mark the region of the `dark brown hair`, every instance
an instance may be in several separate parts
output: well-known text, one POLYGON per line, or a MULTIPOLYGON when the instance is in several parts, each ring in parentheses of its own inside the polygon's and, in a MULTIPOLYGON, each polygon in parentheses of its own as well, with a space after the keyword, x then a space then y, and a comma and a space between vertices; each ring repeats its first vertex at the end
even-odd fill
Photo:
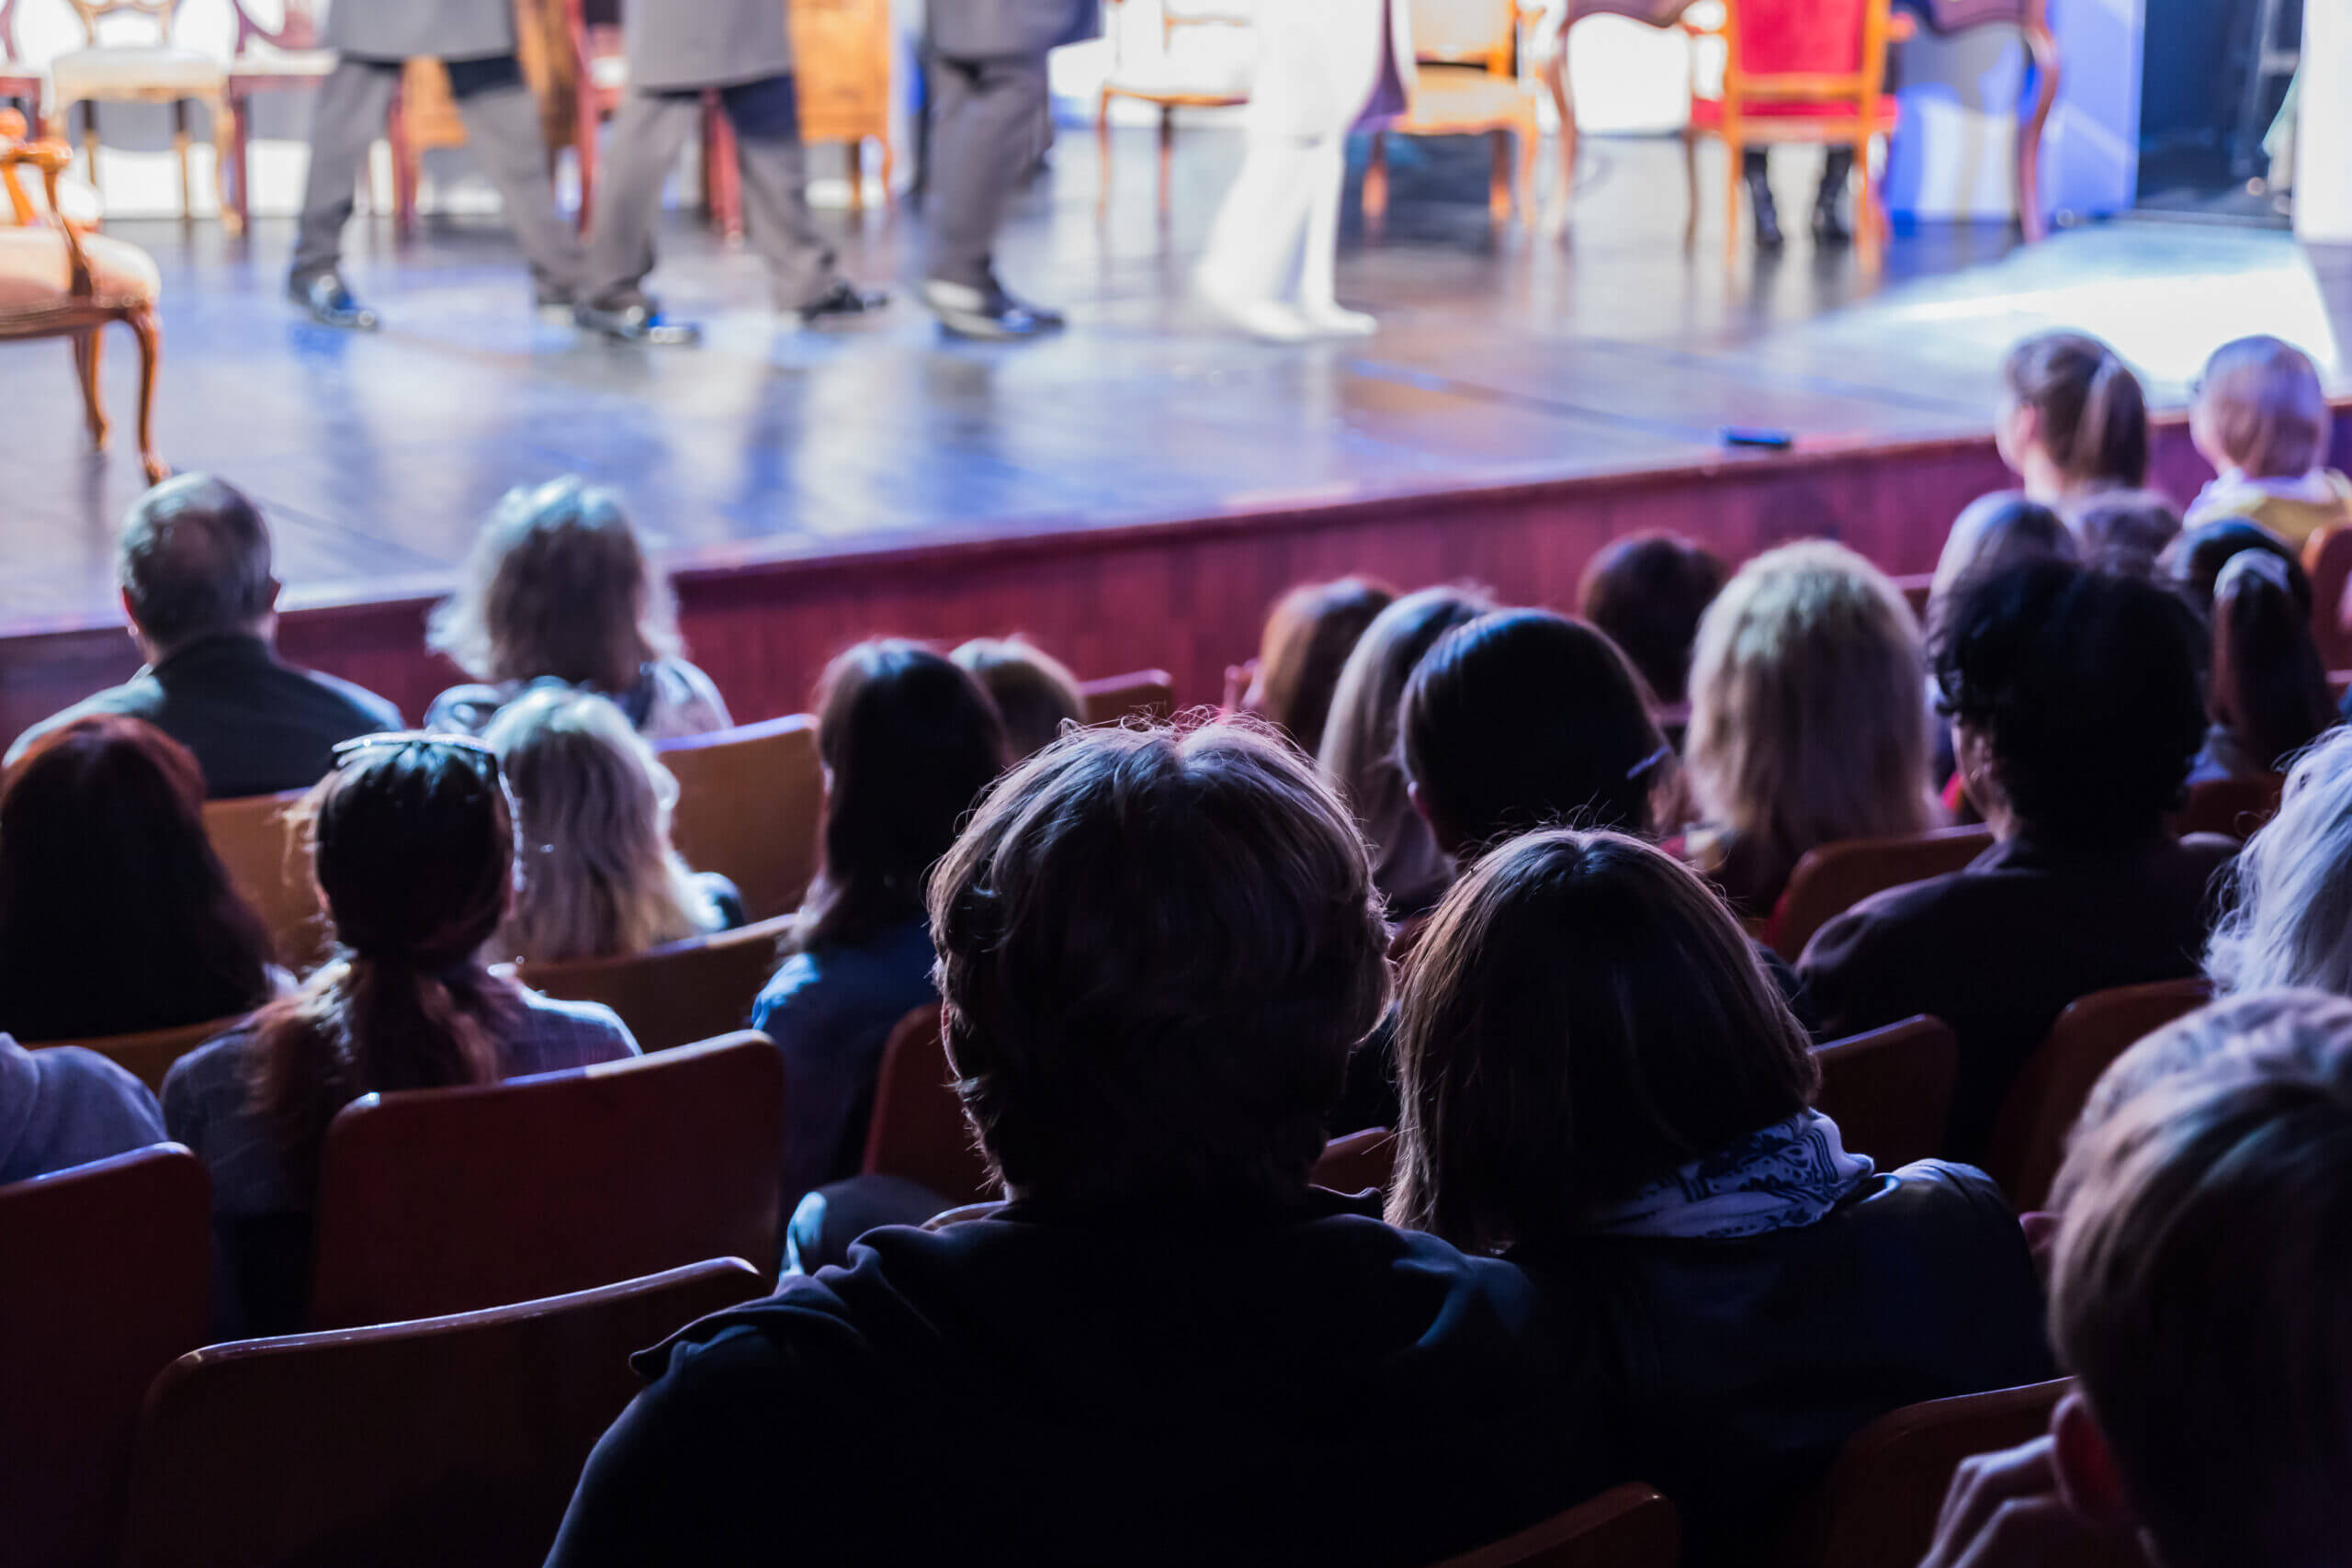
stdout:
POLYGON ((186 748, 136 717, 100 714, 74 720, 36 739, 0 781, 0 1028, 25 1041, 87 1038, 197 1023, 248 1011, 269 998, 269 942, 261 920, 234 889, 203 828, 201 770, 186 748))
POLYGON ((1017 1198, 1063 1209, 1112 1210, 1138 1204, 1279 1203, 1303 1192, 1351 1049, 1376 1023, 1386 1000, 1385 940, 1363 843, 1345 807, 1295 751, 1253 724, 1227 721, 1191 729, 1131 728, 1079 731, 1018 767, 993 790, 932 879, 931 909, 948 1047, 967 1109, 990 1160, 1017 1198))
POLYGON ((1590 560, 1579 582, 1578 604, 1581 615, 1611 637, 1633 663, 1660 704, 1672 705, 1684 702, 1699 620, 1729 580, 1729 569, 1719 555, 1679 536, 1652 532, 1613 541, 1590 560))
POLYGON ((2214 722, 2224 727, 2256 766, 2278 772, 2299 751, 2337 719, 2324 666, 2312 635, 2308 601, 2297 599, 2288 563, 2264 550, 2245 550, 2233 557, 2218 576, 2211 615, 2212 660, 2207 706, 2214 722))
POLYGON ((2051 332, 2026 339, 2013 346, 2003 364, 2003 377, 2010 395, 2039 416, 2039 443, 2064 476, 2072 482, 2103 482, 2134 490, 2146 483, 2150 457, 2149 423, 2143 392, 2138 378, 2112 349, 2095 337, 2073 332, 2051 332))
POLYGON ((1389 586, 1355 577, 1295 588, 1275 604, 1265 626, 1259 657, 1261 694, 1256 712, 1285 731, 1308 757, 1319 752, 1336 687, 1349 655, 1368 626, 1396 596, 1389 586))
POLYGON ((953 661, 976 678, 994 704, 1002 721, 1010 751, 1018 758, 1029 756, 1057 739, 1065 725, 1085 723, 1085 699, 1077 679, 1060 661, 1019 637, 1008 638, 975 638, 957 647, 950 656, 953 661))
POLYGON ((1690 1161, 1803 1111, 1819 1082, 1809 1042, 1729 910, 1695 872, 1654 847, 1619 833, 1555 830, 1524 835, 1485 857, 1445 897, 1415 951, 1405 977, 1396 1046, 1402 1108, 1396 1183, 1387 1207, 1391 1224, 1428 1231, 1474 1251, 1559 1241, 1576 1235, 1591 1206, 1626 1196, 1690 1161))
POLYGON ((258 510, 242 491, 211 476, 192 473, 175 476, 146 491, 130 510, 119 542, 118 572, 129 611, 141 634, 165 653, 207 637, 244 632, 271 609, 275 601, 270 537, 258 510))

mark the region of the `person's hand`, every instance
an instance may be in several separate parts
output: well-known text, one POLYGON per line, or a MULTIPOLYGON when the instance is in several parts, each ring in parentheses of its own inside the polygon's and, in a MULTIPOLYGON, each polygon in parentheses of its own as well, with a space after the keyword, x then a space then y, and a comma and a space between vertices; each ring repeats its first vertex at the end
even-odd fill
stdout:
POLYGON ((1975 1456, 1962 1461, 1956 1471, 1939 1515, 1935 1540, 1918 1568, 2054 1568, 2067 1561, 2070 1550, 2106 1535, 2079 1518, 2061 1497, 2054 1462, 2054 1438, 2045 1436, 2018 1448, 1975 1456))

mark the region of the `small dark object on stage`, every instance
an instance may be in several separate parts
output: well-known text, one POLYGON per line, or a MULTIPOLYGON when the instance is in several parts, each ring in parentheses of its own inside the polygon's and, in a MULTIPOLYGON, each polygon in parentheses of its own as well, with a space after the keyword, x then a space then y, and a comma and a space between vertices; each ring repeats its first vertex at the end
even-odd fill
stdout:
POLYGON ((1725 425, 1718 428, 1718 437, 1724 446, 1784 450, 1792 448, 1795 443, 1795 435, 1788 430, 1725 425))

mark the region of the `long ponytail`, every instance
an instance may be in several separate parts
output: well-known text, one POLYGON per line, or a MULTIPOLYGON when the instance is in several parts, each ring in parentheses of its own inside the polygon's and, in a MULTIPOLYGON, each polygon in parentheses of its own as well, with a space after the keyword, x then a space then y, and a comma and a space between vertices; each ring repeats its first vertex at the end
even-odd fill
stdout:
POLYGON ((2004 365, 2004 376, 2012 397, 2039 414, 2041 445, 2069 482, 2135 489, 2145 486, 2150 462, 2148 415, 2143 388, 2128 365, 2107 344, 2086 334, 2058 331, 2026 339, 2012 348, 2004 365))

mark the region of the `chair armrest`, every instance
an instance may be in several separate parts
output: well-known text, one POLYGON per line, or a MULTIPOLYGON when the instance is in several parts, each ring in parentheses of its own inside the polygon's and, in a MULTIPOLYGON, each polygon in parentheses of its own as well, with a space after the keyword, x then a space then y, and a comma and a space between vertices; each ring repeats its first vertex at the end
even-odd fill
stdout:
POLYGON ((52 140, 26 141, 27 127, 20 112, 11 109, 0 111, 0 184, 5 186, 17 226, 33 227, 40 217, 25 195, 17 172, 18 166, 31 166, 41 173, 49 209, 48 216, 63 238, 68 254, 70 291, 77 299, 95 297, 94 275, 75 227, 64 218, 60 198, 59 178, 72 163, 72 150, 63 142, 52 140))

